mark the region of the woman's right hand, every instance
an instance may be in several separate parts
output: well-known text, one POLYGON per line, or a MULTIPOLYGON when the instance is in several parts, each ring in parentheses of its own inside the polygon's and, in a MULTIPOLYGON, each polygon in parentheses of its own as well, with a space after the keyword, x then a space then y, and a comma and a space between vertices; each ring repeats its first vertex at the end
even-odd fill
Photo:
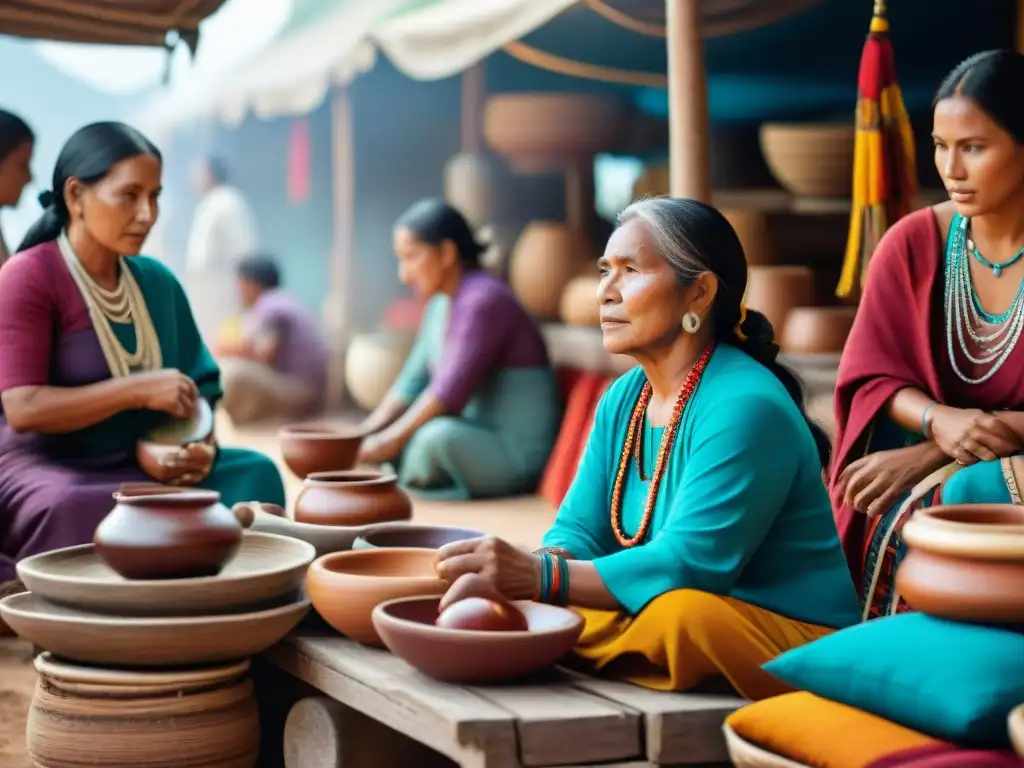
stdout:
POLYGON ((979 460, 988 461, 1014 455, 1024 449, 1021 439, 1012 429, 990 413, 977 409, 960 409, 936 404, 931 413, 930 431, 932 439, 946 455, 963 465, 971 465, 979 460))
POLYGON ((199 393, 196 384, 186 375, 175 369, 163 369, 135 374, 131 378, 135 385, 134 394, 143 409, 164 412, 176 418, 189 418, 194 414, 199 393))

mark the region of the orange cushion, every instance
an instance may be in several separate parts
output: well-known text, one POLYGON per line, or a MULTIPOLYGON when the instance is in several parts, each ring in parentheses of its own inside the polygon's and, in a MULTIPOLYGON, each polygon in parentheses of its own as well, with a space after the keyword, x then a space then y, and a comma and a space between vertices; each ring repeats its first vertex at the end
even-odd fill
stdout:
POLYGON ((816 768, 866 768, 870 763, 899 751, 942 743, 937 740, 853 708, 821 698, 806 692, 796 692, 756 702, 741 708, 727 718, 726 723, 743 739, 783 757, 816 768))

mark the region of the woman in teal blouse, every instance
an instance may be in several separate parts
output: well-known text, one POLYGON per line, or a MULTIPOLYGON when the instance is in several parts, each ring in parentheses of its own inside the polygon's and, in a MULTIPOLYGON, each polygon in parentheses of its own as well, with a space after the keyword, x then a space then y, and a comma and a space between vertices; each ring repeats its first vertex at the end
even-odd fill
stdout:
POLYGON ((859 604, 840 546, 821 472, 829 457, 829 440, 804 414, 801 386, 777 361, 772 328, 762 314, 743 308, 747 269, 740 241, 724 217, 711 207, 689 199, 659 198, 639 201, 625 210, 600 262, 602 280, 598 291, 605 350, 634 357, 640 365, 617 380, 603 397, 574 482, 538 552, 528 555, 497 539, 451 544, 440 551, 438 570, 449 581, 471 571, 487 575, 507 596, 570 604, 587 619, 575 656, 589 669, 657 689, 686 690, 716 675, 725 677, 741 695, 757 699, 786 690, 760 666, 782 652, 859 621, 859 604))

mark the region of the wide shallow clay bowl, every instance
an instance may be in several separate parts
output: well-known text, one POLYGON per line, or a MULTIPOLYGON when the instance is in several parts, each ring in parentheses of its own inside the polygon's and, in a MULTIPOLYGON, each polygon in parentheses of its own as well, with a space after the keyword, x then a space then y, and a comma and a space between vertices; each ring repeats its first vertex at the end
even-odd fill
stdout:
POLYGON ((800 355, 841 354, 853 324, 857 307, 795 307, 787 314, 781 337, 781 348, 786 354, 800 355))
POLYGON ((310 610, 309 599, 299 599, 287 605, 257 612, 211 616, 157 618, 153 617, 117 617, 69 608, 50 603, 30 592, 5 597, 0 603, 0 614, 19 637, 62 658, 79 662, 120 667, 176 667, 207 664, 240 659, 259 654, 285 637, 310 610))
POLYGON ((1011 711, 1008 720, 1008 724, 1011 741, 1016 752, 1021 758, 1024 758, 1024 703, 1011 711))
POLYGON ((68 664, 45 652, 35 658, 38 679, 27 721, 26 746, 34 766, 51 768, 92 765, 108 768, 209 768, 253 768, 258 758, 260 737, 258 708, 247 661, 193 670, 170 671, 114 670, 68 664))
POLYGON ((909 550, 897 572, 896 586, 903 598, 915 610, 955 621, 1006 624, 1024 624, 1024 513, 1024 508, 1013 505, 979 505, 936 506, 916 512, 903 528, 902 537, 909 550))
POLYGON ((352 548, 356 550, 371 549, 386 547, 397 547, 416 548, 436 550, 447 544, 457 541, 476 539, 486 536, 484 532, 473 529, 451 526, 416 524, 395 523, 378 526, 368 529, 355 540, 352 548))
POLYGON ((471 684, 500 682, 521 677, 553 665, 573 648, 584 626, 583 617, 569 609, 528 601, 512 601, 527 619, 528 631, 489 631, 446 629, 434 625, 438 615, 439 598, 407 598, 391 600, 380 605, 373 611, 373 623, 388 649, 427 676, 445 682, 471 684))
POLYGON ((232 510, 243 527, 255 532, 274 534, 294 538, 310 544, 315 548, 317 557, 327 554, 351 549, 356 538, 371 526, 347 526, 321 525, 297 522, 289 517, 283 508, 275 504, 241 503, 235 505, 232 510))
POLYGON ((449 585, 436 575, 436 554, 433 550, 409 548, 379 548, 335 553, 319 558, 310 566, 307 576, 307 592, 315 608, 324 620, 339 632, 363 644, 384 647, 370 616, 379 603, 402 597, 440 597, 449 585))
POLYGON ((296 476, 304 480, 310 473, 349 470, 354 466, 363 437, 350 429, 346 430, 319 423, 307 423, 287 426, 280 429, 278 435, 280 450, 285 463, 296 476))
POLYGON ((353 470, 312 473, 306 477, 293 505, 293 518, 299 522, 322 525, 359 526, 406 520, 410 519, 412 512, 411 500, 399 486, 397 477, 393 474, 367 470, 353 470))
POLYGON ((73 547, 36 555, 19 562, 17 566, 18 575, 29 591, 47 601, 83 610, 120 616, 180 616, 247 612, 290 602, 302 588, 307 568, 317 555, 314 546, 303 541, 279 535, 246 531, 237 555, 218 576, 154 581, 128 580, 117 574, 99 557, 92 544, 73 547))

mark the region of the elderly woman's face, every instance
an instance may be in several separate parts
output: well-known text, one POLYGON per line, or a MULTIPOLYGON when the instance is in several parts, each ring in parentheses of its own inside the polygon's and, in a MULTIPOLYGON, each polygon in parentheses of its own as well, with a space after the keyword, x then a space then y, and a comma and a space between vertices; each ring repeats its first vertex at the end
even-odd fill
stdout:
POLYGON ((104 247, 118 254, 127 255, 138 254, 158 217, 158 200, 161 190, 162 165, 158 158, 147 155, 139 155, 122 161, 115 165, 106 176, 94 184, 85 186, 72 179, 65 193, 72 222, 82 221, 91 238, 104 247))
POLYGON ((613 354, 632 354, 672 343, 681 332, 681 319, 687 308, 687 291, 682 290, 672 269, 658 252, 643 221, 632 220, 618 228, 610 238, 604 254, 598 262, 601 278, 597 294, 605 350, 613 354))
POLYGON ((25 188, 32 179, 30 167, 34 146, 34 141, 26 141, 11 151, 6 155, 0 158, 0 207, 8 206, 13 207, 17 205, 25 188))

